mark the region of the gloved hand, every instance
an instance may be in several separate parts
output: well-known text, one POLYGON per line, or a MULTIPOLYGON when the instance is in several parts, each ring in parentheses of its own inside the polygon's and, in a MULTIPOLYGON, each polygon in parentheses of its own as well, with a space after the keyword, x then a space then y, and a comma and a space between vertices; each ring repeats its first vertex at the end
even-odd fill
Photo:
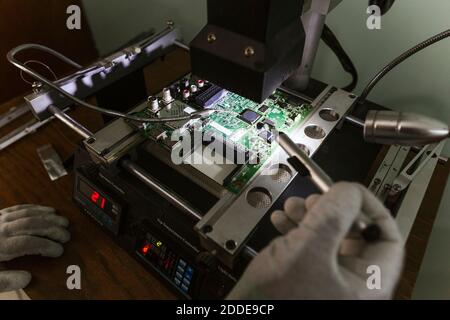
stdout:
POLYGON ((382 203, 363 186, 349 183, 340 183, 333 186, 327 194, 311 196, 306 201, 299 198, 291 198, 285 204, 285 211, 273 212, 272 222, 284 236, 277 238, 253 260, 236 286, 230 294, 229 299, 390 299, 401 274, 404 254, 404 249, 396 223, 382 203), (366 243, 361 239, 344 241, 354 221, 362 212, 380 226, 382 232, 381 239, 374 243, 366 243), (381 289, 370 290, 367 285, 368 278, 367 267, 375 265, 381 269, 381 289), (342 244, 352 247, 343 250, 342 244), (344 256, 343 251, 353 252, 344 256))
MULTIPOLYGON (((32 205, 22 205, 14 207, 0 210, 0 262, 9 261, 18 257, 29 255, 40 255, 48 257, 60 257, 64 251, 61 243, 65 243, 70 240, 70 234, 66 229, 69 224, 68 220, 61 216, 56 215, 55 210, 50 208, 32 205)), ((0 273, 0 292, 7 292, 25 288, 29 283, 31 279, 31 275, 27 272, 23 271, 4 271, 0 273)))

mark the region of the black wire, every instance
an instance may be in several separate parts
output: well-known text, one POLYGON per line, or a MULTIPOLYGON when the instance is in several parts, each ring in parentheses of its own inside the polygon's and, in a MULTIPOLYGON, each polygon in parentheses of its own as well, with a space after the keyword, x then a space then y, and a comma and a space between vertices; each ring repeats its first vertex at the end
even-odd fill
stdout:
POLYGON ((349 73, 352 77, 352 82, 348 85, 343 88, 345 90, 350 92, 354 90, 357 85, 358 81, 358 72, 351 59, 341 45, 339 41, 336 36, 329 27, 325 23, 321 38, 327 46, 331 49, 338 59, 342 66, 345 71, 349 73))
POLYGON ((367 97, 379 81, 390 72, 390 71, 410 57, 428 47, 435 43, 447 38, 450 37, 450 29, 448 29, 418 44, 405 52, 396 58, 387 65, 373 78, 369 82, 358 99, 359 102, 362 103, 367 99, 367 97))

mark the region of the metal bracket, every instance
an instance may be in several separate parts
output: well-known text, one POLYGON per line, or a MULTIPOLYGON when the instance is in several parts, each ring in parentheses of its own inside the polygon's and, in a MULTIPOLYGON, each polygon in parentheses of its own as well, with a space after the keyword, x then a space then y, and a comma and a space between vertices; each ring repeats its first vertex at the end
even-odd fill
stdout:
MULTIPOLYGON (((92 65, 56 82, 60 88, 80 99, 84 99, 122 78, 124 76, 143 67, 169 50, 180 37, 178 29, 168 28, 159 34, 149 38, 114 54, 92 65), (133 56, 130 52, 134 52, 133 56)), ((47 109, 51 105, 63 108, 71 106, 73 102, 57 93, 53 90, 41 90, 25 97, 25 100, 34 114, 39 120, 43 120, 51 116, 47 109)))
POLYGON ((369 190, 371 190, 382 202, 388 197, 389 193, 392 189, 395 180, 399 174, 409 152, 411 148, 407 147, 395 146, 391 146, 384 160, 372 181, 369 186, 369 190))
MULTIPOLYGON (((106 86, 116 81, 127 74, 144 66, 167 51, 170 46, 175 45, 180 36, 177 29, 170 27, 157 35, 149 37, 110 56, 55 82, 64 90, 81 98, 86 98, 106 86)), ((28 135, 33 133, 40 128, 56 118, 60 120, 85 138, 92 135, 88 130, 65 114, 73 103, 51 90, 44 90, 40 88, 24 98, 27 104, 10 110, 0 117, 0 128, 4 126, 31 110, 37 119, 28 122, 0 139, 0 151, 8 147, 28 135), (61 113, 60 109, 64 109, 61 113)))
POLYGON ((316 56, 325 22, 327 13, 342 1, 330 0, 314 0, 305 4, 304 10, 302 17, 302 22, 306 33, 305 46, 302 58, 302 62, 300 66, 286 83, 287 86, 296 90, 304 90, 308 85, 313 68, 314 62, 316 56), (309 3, 309 9, 307 6, 309 3))
POLYGON ((440 150, 445 143, 445 141, 439 142, 441 143, 430 145, 424 146, 421 150, 409 163, 402 171, 395 180, 391 189, 390 194, 392 196, 396 195, 406 189, 416 177, 424 168, 431 159, 438 157, 438 150, 440 150))
MULTIPOLYGON (((216 252, 216 256, 224 263, 231 266, 263 217, 265 216, 272 205, 292 182, 297 173, 288 162, 288 156, 279 148, 260 171, 246 189, 238 195, 228 193, 216 204, 194 228, 199 232, 202 246, 211 252, 216 252), (291 178, 281 181, 273 175, 278 169, 285 170, 291 178), (260 205, 252 203, 252 196, 261 196, 265 202, 260 205)), ((349 93, 330 86, 312 103, 315 109, 310 118, 305 120, 290 136, 295 142, 304 145, 312 157, 323 143, 349 111, 354 102, 354 97, 349 93), (318 135, 312 138, 309 131, 315 131, 318 135), (326 117, 325 114, 335 116, 335 118, 326 117)))
POLYGON ((11 108, 8 112, 5 113, 0 116, 0 128, 1 128, 7 125, 18 118, 25 114, 29 111, 28 107, 26 105, 22 105, 20 106, 11 108))
MULTIPOLYGON (((34 119, 19 127, 0 139, 0 152, 27 136, 36 132, 40 128, 44 126, 56 118, 53 116, 47 119, 40 121, 34 119)), ((63 112, 67 112, 70 108, 66 108, 63 112)))

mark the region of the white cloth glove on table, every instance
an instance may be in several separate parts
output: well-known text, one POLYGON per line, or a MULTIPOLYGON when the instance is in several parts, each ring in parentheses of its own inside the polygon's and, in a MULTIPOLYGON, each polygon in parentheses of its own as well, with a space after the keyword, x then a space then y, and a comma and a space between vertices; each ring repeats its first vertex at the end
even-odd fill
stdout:
POLYGON ((306 200, 299 198, 292 198, 287 200, 283 211, 275 211, 272 216, 272 221, 276 228, 284 235, 276 239, 253 260, 236 286, 227 299, 390 299, 393 294, 402 271, 404 248, 396 223, 382 203, 368 190, 360 185, 348 183, 338 183, 325 195, 313 195, 306 200), (381 239, 374 243, 367 243, 360 239, 346 239, 353 223, 361 211, 381 227, 382 232, 381 239), (367 273, 368 266, 377 265, 381 271, 381 289, 368 289, 367 280, 371 274, 367 273), (344 250, 353 254, 343 254, 344 250))
MULTIPOLYGON (((19 257, 30 255, 39 255, 49 257, 58 257, 62 255, 64 250, 61 244, 70 241, 70 234, 67 230, 69 223, 66 218, 56 214, 53 208, 31 205, 21 205, 15 207, 4 209, 0 211, 0 262, 4 262, 12 260, 19 257)), ((31 274, 25 271, 0 271, 0 292, 5 292, 17 290, 25 288, 31 280, 31 274)))

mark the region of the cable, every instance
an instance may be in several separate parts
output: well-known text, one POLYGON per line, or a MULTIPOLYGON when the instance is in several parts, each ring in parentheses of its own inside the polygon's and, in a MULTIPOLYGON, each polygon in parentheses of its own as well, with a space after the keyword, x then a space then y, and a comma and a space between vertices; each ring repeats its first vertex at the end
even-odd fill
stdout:
POLYGON ((154 118, 143 118, 126 114, 112 110, 99 107, 88 103, 67 92, 54 83, 35 71, 26 66, 15 58, 15 55, 20 52, 27 49, 35 49, 49 53, 78 69, 83 68, 78 64, 62 54, 54 50, 44 46, 36 44, 25 44, 12 49, 7 55, 8 61, 13 65, 51 88, 75 103, 100 113, 114 117, 126 119, 138 122, 153 123, 160 123, 173 122, 196 119, 209 115, 214 112, 224 112, 229 113, 230 111, 219 109, 212 109, 197 111, 185 116, 154 118))
POLYGON ((349 73, 352 77, 352 82, 342 89, 350 92, 354 90, 357 85, 358 81, 358 72, 351 59, 345 51, 336 36, 329 27, 325 23, 321 37, 322 41, 331 49, 336 56, 340 62, 344 70, 349 73))
POLYGON ((383 68, 367 85, 358 99, 359 103, 363 103, 367 98, 367 97, 379 81, 390 72, 390 71, 416 53, 430 46, 435 43, 445 39, 445 38, 450 37, 450 29, 448 29, 418 44, 401 55, 395 59, 383 68))
MULTIPOLYGON (((56 82, 57 78, 58 79, 55 72, 46 64, 40 61, 36 60, 29 60, 23 63, 25 64, 23 65, 27 66, 32 63, 40 65, 47 69, 51 74, 56 82)), ((24 82, 30 85, 32 85, 34 84, 26 79, 25 78, 22 69, 20 72, 20 76, 24 82)))

